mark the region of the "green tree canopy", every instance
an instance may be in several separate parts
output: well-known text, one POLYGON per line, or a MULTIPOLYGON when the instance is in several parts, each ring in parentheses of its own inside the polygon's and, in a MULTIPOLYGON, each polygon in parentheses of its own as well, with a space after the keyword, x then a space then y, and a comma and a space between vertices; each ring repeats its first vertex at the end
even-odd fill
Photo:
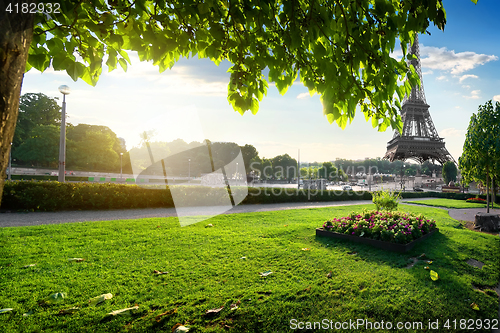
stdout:
POLYGON ((30 135, 13 153, 12 157, 17 159, 22 164, 29 164, 38 167, 57 167, 59 149, 60 127, 53 125, 37 125, 30 130, 30 135))
POLYGON ((465 184, 474 181, 488 185, 497 181, 500 177, 500 103, 497 101, 494 107, 491 100, 478 108, 478 113, 471 116, 463 148, 463 153, 459 160, 459 166, 465 184))
POLYGON ((443 30, 446 20, 445 11, 440 0, 418 1, 361 0, 353 1, 338 0, 324 1, 290 0, 256 1, 171 1, 165 2, 144 0, 130 1, 123 0, 97 1, 61 0, 59 13, 36 14, 33 41, 29 53, 28 70, 32 67, 42 71, 51 66, 56 70, 65 70, 75 81, 79 78, 94 86, 101 74, 104 61, 110 71, 120 65, 125 71, 130 61, 126 50, 137 51, 141 61, 151 61, 159 67, 160 72, 172 67, 180 57, 209 58, 217 64, 224 60, 231 62, 228 100, 236 111, 243 113, 248 110, 256 114, 260 101, 267 92, 268 82, 273 82, 283 95, 297 78, 313 93, 321 95, 324 113, 330 122, 336 121, 342 128, 353 119, 357 105, 374 126, 382 130, 388 127, 400 128, 398 108, 403 96, 419 81, 414 69, 407 68, 406 59, 396 60, 389 55, 396 50, 396 40, 400 41, 405 57, 407 44, 412 42, 415 33, 424 33, 431 22, 443 30), (408 83, 398 87, 397 80, 409 79, 408 83))
POLYGON ((13 148, 14 150, 29 138, 31 137, 30 133, 32 129, 38 125, 59 125, 61 121, 61 108, 57 102, 57 98, 51 98, 41 93, 28 93, 21 96, 19 108, 19 112, 17 122, 13 143, 13 148))
POLYGON ((458 171, 456 166, 454 162, 450 161, 444 163, 442 169, 442 173, 444 180, 444 182, 447 184, 452 181, 456 183, 458 171))
POLYGON ((112 130, 105 126, 82 124, 75 126, 69 126, 67 133, 67 168, 88 170, 89 171, 93 170, 119 172, 120 164, 120 153, 125 153, 120 141, 112 130))
POLYGON ((273 168, 273 175, 275 179, 285 179, 290 180, 297 177, 297 161, 287 154, 282 155, 278 155, 271 159, 271 163, 273 168))

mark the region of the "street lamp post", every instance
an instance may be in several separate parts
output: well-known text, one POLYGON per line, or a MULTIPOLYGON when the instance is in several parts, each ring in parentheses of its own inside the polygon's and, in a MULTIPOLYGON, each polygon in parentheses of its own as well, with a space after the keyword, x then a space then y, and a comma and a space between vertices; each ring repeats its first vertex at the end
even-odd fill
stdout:
POLYGON ((8 180, 11 180, 12 170, 12 144, 11 142, 11 146, 9 154, 9 163, 8 167, 9 171, 8 176, 8 180))
POLYGON ((120 182, 123 178, 122 173, 122 161, 123 153, 120 153, 120 182))
POLYGON ((403 163, 401 170, 401 182, 400 180, 401 190, 402 188, 405 192, 404 185, 404 180, 403 178, 404 174, 404 170, 405 166, 403 163))
POLYGON ((65 182, 65 169, 66 135, 66 107, 65 96, 70 93, 70 88, 65 85, 61 85, 58 89, 63 95, 62 112, 61 125, 60 136, 59 159, 59 167, 58 182, 65 182))
POLYGON ((369 170, 367 171, 369 171, 368 178, 369 192, 371 192, 371 166, 369 166, 369 170))
POLYGON ((190 182, 190 165, 191 159, 188 159, 188 182, 190 182))

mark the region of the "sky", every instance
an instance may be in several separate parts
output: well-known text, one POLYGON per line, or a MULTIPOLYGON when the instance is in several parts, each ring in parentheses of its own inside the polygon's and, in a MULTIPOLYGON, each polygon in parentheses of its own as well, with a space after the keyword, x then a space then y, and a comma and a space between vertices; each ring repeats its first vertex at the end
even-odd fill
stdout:
MULTIPOLYGON (((180 138, 187 142, 204 140, 234 142, 240 145, 250 144, 257 148, 260 157, 270 158, 287 153, 297 160, 299 149, 301 162, 332 161, 337 158, 356 159, 384 157, 387 143, 394 134, 390 128, 383 132, 375 130, 359 110, 353 122, 343 130, 335 123, 329 124, 323 113, 319 95, 310 96, 306 87, 299 83, 292 86, 284 96, 280 95, 276 87, 270 86, 257 114, 246 112, 243 116, 233 110, 227 100, 228 69, 230 65, 224 62, 217 66, 207 59, 181 59, 173 68, 162 73, 150 63, 141 63, 135 53, 130 53, 132 63, 124 73, 120 68, 108 73, 105 67, 96 87, 91 86, 80 80, 75 82, 63 71, 56 72, 49 68, 43 74, 33 69, 25 74, 21 93, 43 93, 50 97, 59 97, 60 105, 63 99, 57 88, 63 84, 71 87, 71 94, 66 97, 68 121, 75 125, 80 123, 108 126, 120 137, 125 139, 128 150, 140 143, 139 132, 155 129, 154 141, 170 141, 180 138), (194 124, 191 130, 186 129, 190 121, 194 124)), ((500 11, 500 0, 479 0, 477 6, 469 0, 442 0, 448 17, 444 33, 433 26, 428 29, 432 35, 419 35, 424 89, 431 116, 440 137, 445 139, 447 149, 457 161, 461 154, 470 116, 489 100, 500 101, 500 28, 497 15, 500 11)))

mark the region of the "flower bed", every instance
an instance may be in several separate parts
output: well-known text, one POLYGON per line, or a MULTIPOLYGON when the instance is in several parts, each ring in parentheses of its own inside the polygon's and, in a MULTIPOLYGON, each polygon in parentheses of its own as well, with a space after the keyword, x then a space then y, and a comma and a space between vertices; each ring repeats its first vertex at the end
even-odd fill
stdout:
POLYGON ((470 198, 466 200, 466 202, 477 203, 481 203, 486 204, 486 200, 481 198, 470 198))
POLYGON ((437 230, 435 220, 426 219, 423 215, 419 215, 397 211, 393 212, 385 211, 364 211, 361 213, 354 212, 347 216, 326 221, 323 225, 322 230, 349 236, 359 237, 386 242, 401 244, 407 244, 437 230))

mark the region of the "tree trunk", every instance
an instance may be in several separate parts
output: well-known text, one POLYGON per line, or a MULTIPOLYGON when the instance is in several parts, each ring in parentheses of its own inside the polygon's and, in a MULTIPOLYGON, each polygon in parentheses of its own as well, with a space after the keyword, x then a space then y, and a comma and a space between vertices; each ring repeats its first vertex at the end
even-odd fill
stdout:
POLYGON ((492 176, 494 177, 491 177, 491 208, 493 208, 493 206, 495 203, 497 199, 497 190, 496 188, 497 184, 495 181, 496 176, 492 176))
POLYGON ((486 179, 486 193, 487 209, 487 213, 489 213, 489 177, 487 174, 486 179))
MULTIPOLYGON (((0 0, 0 7, 2 11, 0 14, 0 205, 1 202, 11 146, 17 120, 21 88, 24 72, 28 57, 28 53, 33 34, 33 30, 34 14, 15 13, 16 9, 14 5, 15 1, 8 1, 0 0), (13 10, 11 13, 4 11, 9 3, 13 10)), ((33 1, 24 1, 27 3, 33 1)))

